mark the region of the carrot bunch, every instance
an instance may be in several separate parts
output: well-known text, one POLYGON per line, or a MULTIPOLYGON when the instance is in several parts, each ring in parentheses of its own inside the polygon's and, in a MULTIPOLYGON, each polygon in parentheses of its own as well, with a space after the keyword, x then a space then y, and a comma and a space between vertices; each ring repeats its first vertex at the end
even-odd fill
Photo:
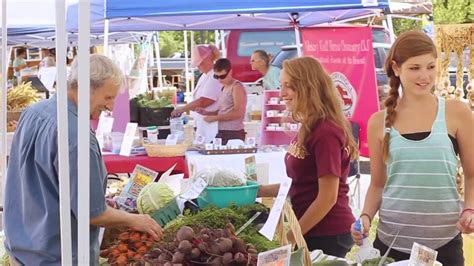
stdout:
POLYGON ((145 254, 151 250, 155 243, 149 234, 135 231, 128 231, 119 235, 119 239, 118 243, 112 246, 107 249, 101 251, 100 256, 108 259, 108 263, 115 265, 126 265, 130 263, 136 262, 140 262, 145 254))

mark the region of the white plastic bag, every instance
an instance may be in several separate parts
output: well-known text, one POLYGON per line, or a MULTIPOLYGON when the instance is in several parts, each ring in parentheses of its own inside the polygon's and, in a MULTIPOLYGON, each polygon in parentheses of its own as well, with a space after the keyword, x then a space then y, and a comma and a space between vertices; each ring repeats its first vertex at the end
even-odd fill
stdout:
POLYGON ((241 186, 245 185, 247 180, 245 174, 242 172, 238 172, 232 169, 230 169, 215 167, 212 168, 208 167, 198 172, 191 177, 190 182, 192 182, 198 178, 202 178, 209 186, 216 187, 230 187, 241 186))

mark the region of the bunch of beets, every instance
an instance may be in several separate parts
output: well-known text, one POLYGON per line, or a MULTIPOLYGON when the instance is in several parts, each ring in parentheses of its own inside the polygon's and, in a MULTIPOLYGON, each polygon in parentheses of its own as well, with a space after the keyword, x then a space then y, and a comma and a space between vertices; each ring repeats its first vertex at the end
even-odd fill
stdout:
POLYGON ((225 229, 215 229, 203 228, 197 233, 190 227, 184 226, 179 229, 174 240, 160 243, 143 257, 144 264, 171 266, 176 264, 189 265, 229 265, 233 266, 246 265, 256 265, 257 257, 257 251, 252 244, 247 244, 241 239, 236 236, 234 228, 232 224, 228 223, 225 229))

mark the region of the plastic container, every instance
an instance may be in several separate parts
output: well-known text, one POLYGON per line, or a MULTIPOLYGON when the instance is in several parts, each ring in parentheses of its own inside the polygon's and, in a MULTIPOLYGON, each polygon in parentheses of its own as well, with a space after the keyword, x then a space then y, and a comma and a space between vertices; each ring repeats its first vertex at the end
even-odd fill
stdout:
POLYGON ((149 142, 150 143, 154 144, 158 143, 158 130, 156 126, 150 126, 148 127, 147 128, 147 138, 149 142))
POLYGON ((259 186, 258 182, 247 181, 247 185, 243 186, 229 187, 207 187, 201 194, 197 199, 199 207, 202 208, 208 205, 214 205, 220 208, 230 207, 233 204, 237 206, 242 206, 247 205, 254 204, 257 194, 259 186))
POLYGON ((181 117, 178 117, 170 119, 170 128, 171 134, 175 134, 178 132, 184 132, 184 125, 183 118, 181 117))
MULTIPOLYGON (((368 237, 367 236, 363 238, 362 243, 359 250, 356 254, 355 258, 356 262, 361 263, 365 260, 380 257, 380 252, 379 250, 374 248, 372 243, 368 237)), ((355 223, 354 229, 360 232, 363 232, 363 226, 360 220, 361 219, 357 219, 355 223)))
POLYGON ((174 118, 171 118, 170 121, 170 133, 173 134, 177 135, 178 139, 178 141, 183 141, 184 139, 184 122, 183 117, 178 117, 174 118))
POLYGON ((103 136, 104 140, 104 149, 116 154, 119 154, 121 148, 122 140, 123 142, 124 133, 118 132, 113 132, 106 134, 103 136))
POLYGON ((163 207, 151 213, 151 217, 159 224, 163 227, 171 221, 177 218, 181 213, 176 201, 176 198, 172 200, 163 207))

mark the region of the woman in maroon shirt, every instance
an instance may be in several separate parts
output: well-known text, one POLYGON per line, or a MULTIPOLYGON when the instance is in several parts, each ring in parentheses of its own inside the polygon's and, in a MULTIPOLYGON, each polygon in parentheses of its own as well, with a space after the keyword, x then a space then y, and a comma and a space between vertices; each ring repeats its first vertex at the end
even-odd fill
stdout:
MULTIPOLYGON (((291 111, 293 119, 301 124, 297 136, 290 144, 285 160, 287 175, 293 179, 289 194, 295 214, 298 218, 301 229, 310 250, 321 249, 326 254, 342 257, 350 250, 353 244, 350 233, 350 228, 354 220, 349 204, 347 179, 350 160, 358 156, 358 148, 352 136, 349 124, 342 111, 340 97, 330 77, 320 63, 312 57, 303 57, 290 60, 284 62, 281 77, 281 96, 286 102, 287 109, 291 111)), ((261 186, 258 196, 265 197, 276 196, 280 185, 261 186)))

